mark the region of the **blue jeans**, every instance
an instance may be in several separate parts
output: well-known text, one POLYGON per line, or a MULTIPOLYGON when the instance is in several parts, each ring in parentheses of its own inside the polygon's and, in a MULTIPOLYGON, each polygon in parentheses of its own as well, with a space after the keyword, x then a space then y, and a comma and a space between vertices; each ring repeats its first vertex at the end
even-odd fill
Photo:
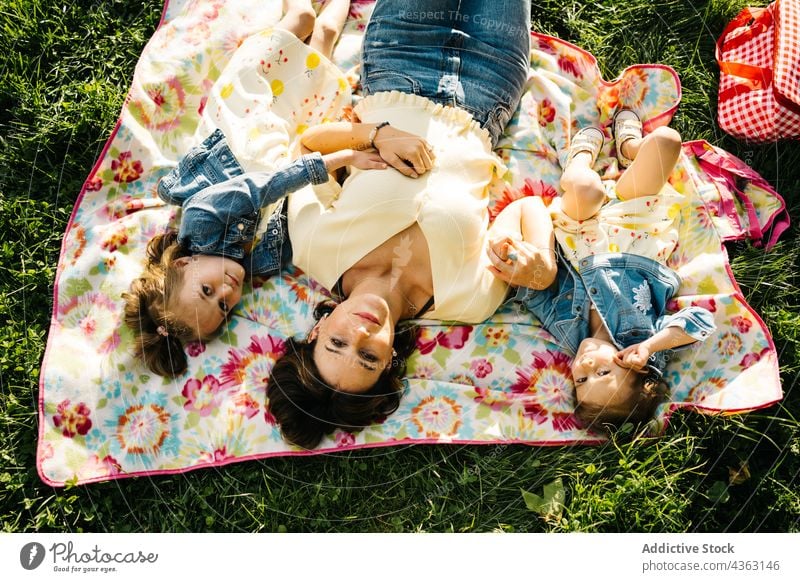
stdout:
POLYGON ((489 132, 494 145, 518 105, 528 75, 530 52, 530 1, 523 0, 378 0, 365 33, 362 58, 362 86, 365 95, 394 90, 421 95, 436 102, 465 109, 489 132))

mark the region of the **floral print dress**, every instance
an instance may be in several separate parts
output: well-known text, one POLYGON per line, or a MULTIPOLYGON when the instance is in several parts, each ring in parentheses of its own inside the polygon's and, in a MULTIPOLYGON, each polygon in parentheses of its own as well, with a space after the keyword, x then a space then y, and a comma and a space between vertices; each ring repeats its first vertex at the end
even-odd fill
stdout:
POLYGON ((604 181, 608 200, 593 218, 578 222, 563 213, 561 197, 554 200, 549 207, 556 237, 564 255, 578 272, 580 259, 593 255, 607 253, 626 253, 646 257, 664 265, 678 244, 678 230, 681 212, 685 198, 667 183, 658 195, 645 196, 630 200, 620 200, 615 193, 615 181, 604 181))
POLYGON ((203 107, 201 122, 195 135, 201 140, 218 128, 223 130, 234 154, 246 171, 273 171, 288 164, 297 137, 308 127, 337 119, 345 106, 350 104, 352 98, 349 86, 342 71, 319 52, 303 43, 290 32, 277 28, 269 28, 244 40, 214 84, 203 107))

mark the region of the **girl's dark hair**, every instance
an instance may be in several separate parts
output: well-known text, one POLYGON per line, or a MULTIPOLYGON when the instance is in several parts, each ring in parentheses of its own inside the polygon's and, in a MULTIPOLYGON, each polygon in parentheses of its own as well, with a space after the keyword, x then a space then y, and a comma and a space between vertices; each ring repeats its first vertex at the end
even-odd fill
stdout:
POLYGON ((597 428, 609 433, 627 423, 631 423, 635 426, 640 426, 650 421, 654 416, 656 408, 665 398, 669 390, 668 386, 659 373, 651 372, 647 374, 637 374, 637 380, 639 388, 634 397, 627 404, 626 409, 612 409, 599 405, 591 405, 584 403, 579 403, 574 413, 578 419, 585 427, 597 428))
POLYGON ((177 232, 171 230, 151 238, 146 250, 147 258, 144 272, 132 282, 130 290, 122 295, 124 302, 124 320, 133 333, 134 339, 133 351, 136 358, 141 360, 154 374, 171 377, 182 374, 187 368, 187 359, 184 350, 184 343, 202 338, 191 328, 174 317, 169 310, 173 292, 178 289, 182 281, 182 271, 174 266, 173 261, 192 254, 177 242, 177 232), (158 333, 159 327, 163 327, 164 334, 158 333))
MULTIPOLYGON (((396 327, 393 346, 396 353, 389 368, 383 372, 376 383, 368 392, 356 394, 339 391, 327 384, 321 377, 313 358, 314 342, 288 340, 286 353, 274 364, 267 387, 268 405, 270 411, 280 426, 283 438, 292 444, 308 449, 314 449, 324 436, 338 428, 349 431, 357 431, 394 412, 398 408, 402 392, 402 377, 405 373, 407 357, 415 350, 418 327, 405 321, 396 327)), ((334 303, 327 301, 317 305, 314 314, 317 321, 336 307, 334 303)))

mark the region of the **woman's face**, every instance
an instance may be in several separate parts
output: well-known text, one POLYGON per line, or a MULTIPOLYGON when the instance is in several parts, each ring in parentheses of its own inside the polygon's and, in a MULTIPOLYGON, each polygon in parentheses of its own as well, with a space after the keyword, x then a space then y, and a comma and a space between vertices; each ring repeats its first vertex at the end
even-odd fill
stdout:
POLYGON ((384 300, 377 295, 365 294, 350 298, 338 305, 330 314, 319 321, 308 338, 316 341, 313 357, 322 379, 337 390, 353 393, 364 393, 373 387, 382 373, 391 365, 394 333, 388 306, 384 300))
POLYGON ((241 300, 245 269, 238 263, 225 257, 202 255, 195 255, 175 260, 175 265, 183 271, 182 284, 175 297, 177 306, 173 309, 175 317, 191 328, 197 330, 199 337, 208 337, 218 330, 232 309, 241 300))
POLYGON ((578 403, 613 411, 629 411, 631 402, 635 402, 638 391, 636 380, 638 375, 636 371, 622 367, 614 360, 618 351, 614 345, 606 341, 592 338, 582 340, 572 364, 571 369, 576 391, 576 398, 578 403))

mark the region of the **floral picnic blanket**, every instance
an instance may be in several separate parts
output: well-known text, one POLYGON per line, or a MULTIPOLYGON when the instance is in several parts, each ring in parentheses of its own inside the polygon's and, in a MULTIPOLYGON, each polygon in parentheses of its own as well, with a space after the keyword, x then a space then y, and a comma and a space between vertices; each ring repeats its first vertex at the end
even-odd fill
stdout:
MULTIPOLYGON (((189 369, 183 377, 165 380, 150 373, 131 356, 131 335, 122 321, 122 294, 142 270, 146 242, 175 219, 175 208, 163 205, 154 191, 157 182, 193 144, 203 105, 221 71, 245 38, 275 23, 280 18, 280 0, 186 0, 167 2, 160 25, 141 56, 118 124, 86 181, 65 234, 56 276, 53 316, 40 378, 38 468, 42 480, 55 487, 131 476, 173 473, 269 456, 319 453, 363 447, 418 443, 521 443, 540 445, 600 442, 602 437, 580 428, 574 417, 570 361, 533 317, 509 304, 482 325, 452 325, 424 322, 416 353, 410 358, 401 407, 387 419, 356 433, 337 431, 312 452, 293 448, 282 440, 266 401, 265 382, 288 337, 305 335, 312 325, 312 308, 327 292, 291 265, 278 278, 253 280, 224 335, 210 343, 188 345, 189 369)), ((684 280, 672 307, 699 304, 714 312, 719 331, 710 341, 682 352, 667 368, 672 397, 659 411, 656 428, 662 427, 674 407, 687 406, 706 411, 737 412, 766 406, 782 398, 775 347, 762 320, 745 302, 731 274, 721 240, 767 230, 783 210, 783 200, 766 185, 750 193, 748 211, 720 180, 711 178, 693 149, 687 149, 671 181, 686 200, 680 210, 680 241, 669 262, 684 280)), ((630 66, 612 83, 602 80, 594 56, 554 37, 533 34, 529 86, 498 150, 510 171, 491 185, 492 213, 520 196, 537 195, 548 201, 559 194, 560 163, 571 130, 591 122, 608 133, 612 114, 622 104, 636 109, 651 127, 669 122, 680 100, 680 84, 674 70, 660 65, 630 66)), ((357 90, 358 52, 372 2, 355 2, 334 57, 357 90)), ((600 156, 605 176, 617 171, 610 142, 600 156)), ((698 147, 736 165, 736 159, 704 143, 698 147)))

